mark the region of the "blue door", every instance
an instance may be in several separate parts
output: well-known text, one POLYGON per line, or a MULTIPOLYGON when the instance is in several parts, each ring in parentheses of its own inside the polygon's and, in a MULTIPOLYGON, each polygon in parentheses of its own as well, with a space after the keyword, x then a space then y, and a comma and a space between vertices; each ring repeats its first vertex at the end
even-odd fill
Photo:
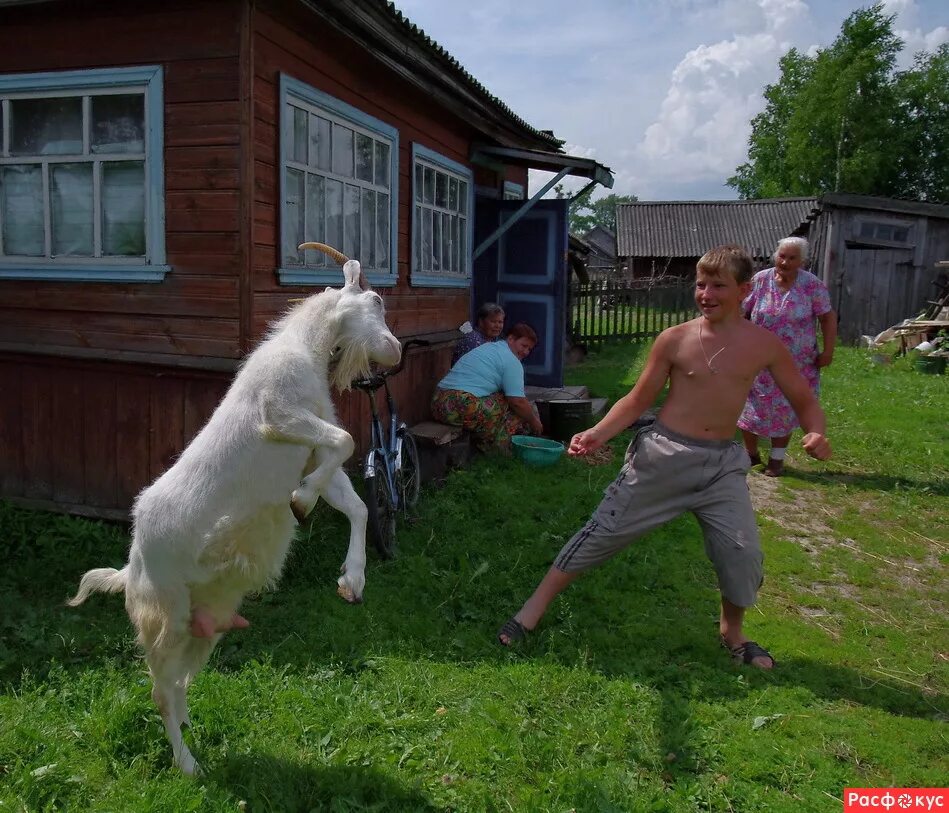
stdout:
MULTIPOLYGON (((505 330, 520 321, 529 324, 538 334, 539 343, 525 361, 526 380, 529 385, 548 387, 563 387, 564 336, 566 323, 567 249, 567 200, 540 200, 474 262, 472 312, 484 302, 496 302, 505 309, 505 330)), ((523 206, 523 201, 478 198, 476 202, 475 247, 523 206)))

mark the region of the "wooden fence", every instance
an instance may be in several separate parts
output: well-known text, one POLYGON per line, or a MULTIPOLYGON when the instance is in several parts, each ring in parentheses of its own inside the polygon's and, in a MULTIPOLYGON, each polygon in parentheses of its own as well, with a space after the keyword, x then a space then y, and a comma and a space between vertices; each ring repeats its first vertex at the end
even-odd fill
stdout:
POLYGON ((694 283, 692 278, 661 277, 623 282, 607 281, 594 281, 571 285, 568 304, 571 315, 571 338, 574 344, 582 344, 591 347, 618 340, 634 341, 651 339, 668 327, 687 321, 696 315, 693 297, 694 283))

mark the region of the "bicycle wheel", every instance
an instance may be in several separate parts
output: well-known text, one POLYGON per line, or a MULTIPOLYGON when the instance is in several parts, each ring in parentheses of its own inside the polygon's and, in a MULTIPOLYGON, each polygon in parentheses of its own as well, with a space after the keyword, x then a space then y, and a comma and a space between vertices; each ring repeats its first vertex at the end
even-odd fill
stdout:
POLYGON ((421 481, 421 474, 418 448, 412 435, 407 430, 402 432, 401 465, 396 475, 396 484, 402 509, 406 512, 415 506, 419 497, 421 481))
POLYGON ((396 546, 396 510, 394 506, 383 474, 378 474, 365 478, 366 488, 366 503, 368 511, 368 522, 370 535, 377 550, 383 558, 390 559, 395 556, 396 546))

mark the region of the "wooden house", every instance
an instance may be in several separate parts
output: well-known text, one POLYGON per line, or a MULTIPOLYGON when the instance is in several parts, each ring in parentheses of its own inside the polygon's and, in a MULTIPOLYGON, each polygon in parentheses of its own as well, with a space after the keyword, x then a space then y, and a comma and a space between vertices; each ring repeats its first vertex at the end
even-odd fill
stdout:
POLYGON ((598 224, 583 235, 583 239, 590 247, 587 263, 587 271, 592 279, 604 279, 613 275, 617 268, 616 239, 614 232, 604 226, 598 224))
POLYGON ((820 199, 820 210, 812 234, 811 270, 822 278, 829 288, 833 305, 838 314, 840 342, 855 343, 864 335, 875 335, 907 318, 916 317, 937 292, 933 284, 938 275, 936 264, 949 256, 949 205, 842 193, 827 193, 820 199))
MULTIPOLYGON (((529 168, 613 183, 602 165, 564 155, 554 134, 528 125, 386 0, 90 0, 0 1, 0 497, 78 513, 124 518, 137 491, 170 465, 221 399, 239 362, 289 301, 341 282, 341 273, 321 256, 295 250, 302 240, 322 240, 361 260, 372 284, 385 298, 390 324, 399 338, 426 337, 432 344, 410 359, 394 390, 407 420, 424 420, 432 387, 446 370, 456 331, 484 298, 502 302, 511 320, 531 320, 544 340, 526 366, 538 383, 557 380, 562 366, 566 214, 560 201, 525 200, 529 168)), ((340 419, 363 446, 369 412, 362 393, 339 398, 340 419)))

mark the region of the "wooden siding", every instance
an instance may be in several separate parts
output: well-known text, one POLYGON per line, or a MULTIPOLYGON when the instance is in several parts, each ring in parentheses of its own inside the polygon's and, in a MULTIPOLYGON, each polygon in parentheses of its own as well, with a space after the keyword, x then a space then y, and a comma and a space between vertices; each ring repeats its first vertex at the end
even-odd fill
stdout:
POLYGON ((936 278, 935 262, 949 258, 949 219, 899 214, 899 220, 915 222, 912 244, 904 248, 863 246, 855 241, 857 221, 861 219, 891 220, 891 213, 862 209, 826 207, 812 233, 812 252, 810 269, 824 280, 830 291, 831 299, 839 319, 839 342, 847 344, 857 343, 862 335, 875 335, 906 318, 916 316, 934 294, 932 282, 936 278))
POLYGON ((3 497, 28 501, 41 506, 101 516, 124 517, 138 492, 172 464, 181 451, 203 425, 229 386, 229 375, 146 368, 103 362, 79 362, 52 358, 8 356, 0 359, 0 427, 0 481, 3 497))
MULTIPOLYGON (((469 318, 470 289, 412 287, 409 282, 411 250, 411 148, 415 141, 467 166, 469 148, 476 135, 470 126, 436 107, 418 91, 391 73, 353 42, 342 37, 314 37, 311 32, 319 27, 318 17, 293 11, 296 7, 274 2, 258 4, 253 17, 254 41, 254 205, 252 279, 254 295, 252 333, 258 336, 268 322, 285 307, 286 299, 311 293, 313 288, 279 285, 275 271, 279 263, 279 77, 282 72, 388 123, 399 129, 398 281, 395 287, 382 289, 392 330, 400 337, 451 330, 469 318)), ((497 186, 500 180, 492 172, 491 181, 497 186)))
POLYGON ((238 359, 240 354, 239 281, 243 263, 241 215, 239 36, 241 4, 219 0, 161 3, 96 3, 93 11, 75 3, 4 9, 4 25, 0 27, 0 73, 90 69, 132 65, 160 64, 164 71, 166 254, 171 270, 163 282, 154 284, 23 281, 0 281, 0 343, 44 348, 81 348, 106 351, 118 350, 238 359), (21 44, 42 37, 43 48, 26 48, 21 44))

